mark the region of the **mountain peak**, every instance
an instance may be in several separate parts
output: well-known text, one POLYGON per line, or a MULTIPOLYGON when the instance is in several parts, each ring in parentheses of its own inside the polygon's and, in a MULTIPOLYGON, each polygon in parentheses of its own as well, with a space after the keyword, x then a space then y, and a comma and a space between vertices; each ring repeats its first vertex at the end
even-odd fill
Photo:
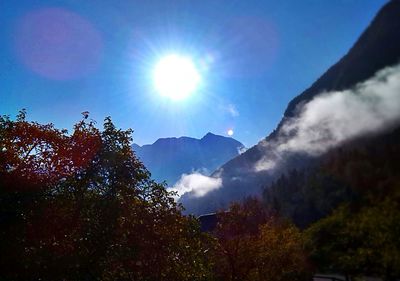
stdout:
POLYGON ((207 134, 202 137, 202 139, 216 137, 222 137, 222 136, 214 134, 210 132, 207 133, 207 134))

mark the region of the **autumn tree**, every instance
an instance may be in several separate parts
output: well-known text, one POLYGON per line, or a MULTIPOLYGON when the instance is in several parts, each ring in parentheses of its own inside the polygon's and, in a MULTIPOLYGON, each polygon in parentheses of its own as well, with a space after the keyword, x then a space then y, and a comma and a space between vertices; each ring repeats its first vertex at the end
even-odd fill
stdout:
POLYGON ((206 255, 212 240, 200 232, 197 220, 192 217, 186 217, 181 214, 181 207, 177 205, 163 184, 159 184, 151 180, 150 174, 130 149, 132 130, 125 131, 116 128, 109 117, 105 119, 103 131, 98 130, 86 114, 82 121, 75 125, 71 135, 65 130, 58 130, 52 125, 44 125, 27 121, 23 110, 14 122, 7 116, 0 117, 0 200, 1 250, 0 269, 2 280, 205 280, 210 277, 210 262, 206 255))
POLYGON ((217 229, 213 232, 219 242, 215 252, 215 267, 218 280, 300 280, 308 280, 310 268, 308 266, 305 253, 303 247, 303 240, 300 231, 294 226, 288 222, 281 219, 266 210, 258 200, 250 198, 245 201, 241 204, 237 203, 233 203, 228 212, 221 212, 217 214, 218 220, 217 229))

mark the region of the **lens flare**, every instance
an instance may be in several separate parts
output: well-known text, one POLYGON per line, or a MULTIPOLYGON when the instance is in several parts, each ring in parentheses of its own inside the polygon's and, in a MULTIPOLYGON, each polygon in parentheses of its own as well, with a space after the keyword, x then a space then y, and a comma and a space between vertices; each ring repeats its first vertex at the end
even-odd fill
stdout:
POLYGON ((60 8, 43 8, 29 12, 25 15, 17 22, 15 36, 15 46, 17 55, 20 61, 33 72, 48 79, 59 80, 67 80, 81 78, 95 71, 100 64, 103 52, 103 42, 102 37, 98 30, 87 20, 78 14, 68 10, 60 8))

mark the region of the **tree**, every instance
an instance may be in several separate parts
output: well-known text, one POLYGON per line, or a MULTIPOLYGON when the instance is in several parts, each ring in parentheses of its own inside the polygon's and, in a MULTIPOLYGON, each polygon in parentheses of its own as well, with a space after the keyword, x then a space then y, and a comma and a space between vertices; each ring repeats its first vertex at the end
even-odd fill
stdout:
POLYGON ((388 198, 370 205, 359 208, 349 205, 344 205, 339 208, 330 216, 318 222, 310 227, 306 233, 308 237, 308 246, 311 251, 311 257, 321 270, 332 272, 340 272, 347 275, 369 275, 381 277, 385 280, 395 280, 400 277, 400 228, 398 223, 400 219, 400 206, 398 198, 388 198))
POLYGON ((296 280, 309 280, 311 277, 311 268, 307 260, 308 258, 304 249, 304 240, 300 231, 293 224, 282 221, 270 221, 261 227, 259 239, 257 246, 259 250, 259 256, 257 260, 258 268, 257 276, 256 280, 269 280, 273 281, 296 280))
POLYGON ((214 234, 217 238, 218 244, 214 254, 216 273, 217 277, 222 280, 306 280, 310 277, 309 273, 310 269, 307 264, 304 250, 302 237, 299 231, 296 227, 268 212, 257 199, 248 199, 241 204, 237 203, 233 203, 228 212, 220 212, 217 215, 219 221, 214 234))
POLYGON ((2 280, 204 280, 210 277, 210 262, 206 254, 213 240, 201 232, 196 218, 181 215, 181 206, 177 205, 163 184, 159 184, 151 180, 150 174, 133 153, 130 147, 132 130, 118 130, 109 118, 105 119, 103 131, 98 130, 86 114, 81 122, 76 124, 71 135, 65 130, 56 130, 53 125, 44 125, 27 121, 23 110, 14 122, 7 116, 0 117, 0 200, 1 250, 0 269, 2 280))

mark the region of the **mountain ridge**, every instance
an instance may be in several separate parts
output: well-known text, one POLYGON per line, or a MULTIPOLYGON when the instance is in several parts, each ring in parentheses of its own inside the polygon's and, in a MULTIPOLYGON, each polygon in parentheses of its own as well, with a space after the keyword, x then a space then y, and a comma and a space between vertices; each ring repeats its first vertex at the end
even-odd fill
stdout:
POLYGON ((216 169, 228 160, 238 155, 244 149, 244 145, 238 141, 230 137, 226 137, 209 132, 200 139, 185 136, 179 137, 175 137, 161 138, 157 140, 152 144, 148 144, 140 146, 136 144, 131 145, 133 149, 139 158, 151 172, 154 179, 158 181, 166 181, 168 185, 172 186, 176 182, 177 182, 182 174, 188 174, 194 172, 199 172, 207 175, 212 171, 216 169))

